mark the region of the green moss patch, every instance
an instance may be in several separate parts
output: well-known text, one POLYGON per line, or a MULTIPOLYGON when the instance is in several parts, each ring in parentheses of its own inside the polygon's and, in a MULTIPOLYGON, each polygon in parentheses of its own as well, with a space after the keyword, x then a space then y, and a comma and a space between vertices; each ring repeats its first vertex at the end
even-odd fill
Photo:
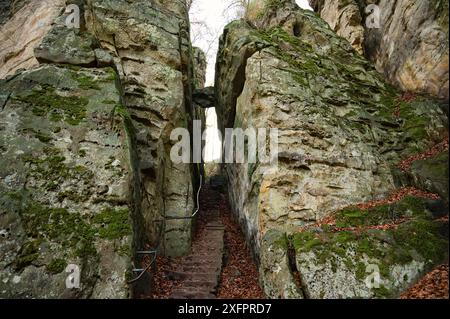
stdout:
POLYGON ((315 234, 310 232, 305 232, 301 233, 294 234, 292 239, 293 245, 296 250, 300 252, 305 252, 309 251, 315 247, 321 245, 322 241, 318 238, 317 238, 315 234))
POLYGON ((54 87, 45 84, 41 89, 33 89, 32 91, 22 95, 15 96, 14 99, 31 105, 33 114, 40 117, 47 117, 52 121, 57 122, 62 120, 71 125, 78 125, 82 120, 86 118, 86 107, 88 104, 88 99, 84 97, 74 96, 66 96, 60 95, 54 87))
POLYGON ((100 90, 100 87, 95 79, 89 76, 77 74, 74 74, 73 77, 78 83, 79 88, 83 89, 84 90, 100 90))
POLYGON ((425 207, 425 200, 417 197, 407 196, 400 201, 396 203, 379 206, 365 210, 362 210, 357 207, 350 207, 340 211, 335 214, 336 226, 340 228, 373 226, 380 225, 393 221, 397 219, 407 217, 424 218, 428 216, 425 207))
POLYGON ((29 240, 24 243, 21 247, 19 252, 14 262, 14 267, 16 270, 20 270, 30 265, 36 260, 38 259, 39 255, 39 246, 42 240, 36 239, 33 240, 29 240))
POLYGON ((112 240, 114 239, 118 239, 131 234, 131 229, 129 217, 129 209, 115 209, 107 208, 99 213, 93 218, 93 222, 99 227, 98 232, 100 237, 112 240))
POLYGON ((443 225, 439 223, 428 220, 414 220, 414 221, 400 225, 397 230, 391 232, 392 235, 396 242, 409 249, 416 250, 423 258, 424 256, 426 262, 433 261, 442 261, 448 256, 448 239, 441 235, 440 235, 443 225))
MULTIPOLYGON (((96 257, 97 253, 94 243, 97 238, 112 240, 120 239, 131 234, 131 227, 128 209, 115 209, 109 208, 105 209, 96 215, 90 220, 78 213, 73 213, 63 208, 56 208, 34 203, 27 206, 20 211, 20 215, 26 236, 29 238, 23 245, 14 263, 16 269, 19 270, 30 265, 39 258, 39 245, 44 242, 49 242, 59 244, 67 257, 79 257, 83 259, 96 257), (70 250, 72 253, 67 255, 70 250)), ((66 267, 66 260, 59 258, 51 261, 46 267, 48 272, 53 273, 59 273, 66 267)), ((122 247, 119 254, 130 254, 130 250, 122 247)))
MULTIPOLYGON (((84 180, 89 184, 93 179, 93 172, 82 166, 71 166, 65 163, 66 159, 57 149, 49 147, 45 147, 43 152, 47 155, 39 157, 31 155, 25 155, 22 159, 23 162, 30 165, 30 175, 46 182, 45 190, 55 190, 59 188, 59 184, 68 179, 84 180)), ((67 194, 63 197, 70 197, 70 194, 67 194)), ((91 194, 85 194, 87 197, 91 194)))
POLYGON ((49 273, 53 274, 57 274, 60 273, 64 271, 67 265, 67 264, 66 260, 62 259, 53 259, 47 266, 46 264, 46 269, 49 273))
POLYGON ((24 229, 28 237, 46 241, 59 243, 63 247, 68 248, 78 247, 75 256, 83 257, 86 249, 85 245, 92 246, 87 250, 91 252, 95 251, 93 245, 95 231, 84 219, 79 213, 70 213, 67 209, 61 208, 54 208, 35 203, 28 206, 21 211, 21 218, 24 229))

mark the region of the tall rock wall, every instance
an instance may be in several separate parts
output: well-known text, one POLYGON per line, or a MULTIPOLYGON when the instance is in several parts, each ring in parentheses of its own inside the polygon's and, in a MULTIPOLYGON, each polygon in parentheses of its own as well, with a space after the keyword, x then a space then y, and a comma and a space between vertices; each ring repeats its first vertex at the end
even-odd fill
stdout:
POLYGON ((432 0, 413 1, 409 0, 393 1, 388 0, 366 1, 353 0, 349 1, 339 0, 311 0, 310 4, 331 27, 339 35, 347 39, 359 53, 364 52, 365 56, 375 63, 377 69, 390 81, 405 91, 426 92, 443 99, 448 100, 449 83, 449 36, 448 1, 432 0), (366 23, 366 19, 370 20, 375 15, 370 11, 366 11, 367 6, 372 4, 378 5, 380 15, 379 27, 369 27, 366 23))
POLYGON ((189 23, 185 5, 178 0, 165 3, 142 1, 106 1, 88 1, 86 7, 86 25, 98 42, 101 49, 111 56, 118 70, 122 86, 124 103, 129 111, 134 124, 142 185, 142 209, 147 229, 152 229, 156 240, 159 228, 164 227, 163 249, 166 255, 177 256, 185 254, 190 247, 191 224, 189 220, 167 220, 164 226, 157 221, 168 217, 185 217, 190 215, 194 209, 193 196, 194 192, 193 176, 198 171, 192 171, 190 165, 173 163, 170 159, 170 150, 173 143, 169 137, 174 128, 192 126, 194 111, 191 101, 193 77, 192 52, 189 36, 189 23))
POLYGON ((194 84, 194 56, 189 37, 189 22, 186 7, 182 1, 155 1, 95 0, 41 1, 23 1, 23 10, 2 9, 1 37, 9 37, 13 44, 2 51, 0 90, 0 149, 2 166, 0 172, 0 296, 47 298, 69 297, 92 298, 126 298, 148 292, 151 282, 148 273, 137 284, 129 285, 128 281, 133 278, 132 267, 146 267, 146 261, 135 251, 158 249, 158 253, 173 256, 183 255, 189 251, 191 238, 191 220, 172 218, 189 216, 194 209, 194 195, 201 166, 186 164, 174 164, 170 158, 171 142, 170 135, 174 128, 192 128, 192 120, 202 115, 192 106, 192 92, 194 84), (81 289, 66 289, 66 267, 70 264, 78 265, 81 272, 81 289), (74 11, 65 11, 67 6, 76 4, 81 11, 80 28, 73 28, 67 23, 74 11), (26 38, 11 37, 20 33, 26 38), (38 14, 29 15, 31 8, 38 14))
MULTIPOLYGON (((203 92, 205 88, 206 78, 207 64, 207 60, 206 55, 201 48, 193 47, 193 62, 194 82, 193 89, 194 87, 193 96, 194 114, 194 118, 201 121, 201 130, 203 133, 207 129, 206 124, 206 114, 205 109, 200 106, 196 100, 196 96, 199 92, 203 92)), ((202 162, 198 167, 200 173, 203 177, 202 182, 205 182, 206 178, 203 157, 202 162)), ((206 140, 201 141, 202 150, 204 150, 206 145, 206 140)), ((194 185, 198 191, 199 184, 194 185)), ((212 93, 212 97, 214 100, 214 96, 212 93)))
MULTIPOLYGON (((448 120, 437 102, 422 95, 407 101, 398 90, 385 82, 369 61, 358 54, 346 40, 336 35, 324 21, 311 12, 302 10, 292 1, 281 1, 279 5, 267 7, 252 24, 244 21, 235 21, 227 26, 221 39, 216 69, 216 90, 219 124, 223 133, 225 128, 275 128, 279 129, 278 168, 275 172, 263 170, 263 163, 225 164, 230 199, 233 209, 243 228, 259 262, 261 283, 267 295, 274 298, 337 298, 394 296, 417 278, 424 271, 443 258, 448 244, 420 198, 408 198, 401 208, 386 207, 369 218, 366 211, 348 207, 385 198, 409 182, 397 168, 399 162, 440 142, 448 135, 448 120), (363 231, 389 222, 389 217, 382 212, 398 210, 401 216, 414 216, 414 222, 404 224, 405 229, 386 234, 382 231, 363 231), (426 249, 417 242, 400 239, 402 232, 419 231, 423 225, 436 244, 434 257, 430 259, 426 249), (364 284, 365 269, 372 259, 384 270, 381 288, 371 289, 364 284), (335 231, 329 224, 345 228, 364 225, 359 236, 350 231, 335 231), (322 227, 322 220, 335 220, 322 227), (396 258, 399 253, 406 258, 396 258)), ((441 168, 448 171, 448 165, 441 163, 441 168)))

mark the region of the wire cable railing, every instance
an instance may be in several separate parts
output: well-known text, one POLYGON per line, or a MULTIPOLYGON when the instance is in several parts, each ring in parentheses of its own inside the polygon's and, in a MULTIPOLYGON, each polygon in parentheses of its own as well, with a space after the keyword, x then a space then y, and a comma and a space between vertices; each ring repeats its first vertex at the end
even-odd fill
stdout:
POLYGON ((164 220, 158 220, 154 221, 163 223, 160 228, 160 232, 158 238, 158 243, 155 250, 141 251, 137 251, 137 255, 153 255, 153 256, 149 264, 145 268, 141 269, 133 269, 133 272, 139 272, 139 275, 135 278, 126 283, 131 284, 138 282, 143 277, 146 272, 148 272, 153 265, 156 261, 158 252, 158 248, 160 244, 162 236, 162 232, 164 228, 164 224, 166 220, 184 220, 193 219, 198 213, 200 209, 199 197, 202 187, 203 181, 203 177, 204 176, 200 175, 200 184, 196 196, 196 209, 191 216, 183 217, 165 216, 164 220))

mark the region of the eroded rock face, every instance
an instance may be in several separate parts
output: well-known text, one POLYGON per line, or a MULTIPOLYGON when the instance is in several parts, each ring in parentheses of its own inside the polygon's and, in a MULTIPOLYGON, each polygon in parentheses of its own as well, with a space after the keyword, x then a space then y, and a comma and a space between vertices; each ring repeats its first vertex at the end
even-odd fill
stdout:
POLYGON ((339 35, 347 39, 358 53, 363 54, 364 50, 365 31, 363 26, 363 22, 360 10, 357 1, 342 1, 325 0, 321 1, 310 1, 311 6, 315 6, 317 12, 320 12, 321 17, 328 22, 331 28, 339 35))
MULTIPOLYGON (((194 120, 201 120, 201 128, 203 133, 206 129, 206 113, 204 109, 205 105, 203 104, 205 103, 211 107, 215 107, 215 104, 211 105, 214 101, 214 88, 205 88, 206 78, 207 62, 206 55, 201 49, 197 47, 193 47, 193 66, 194 80, 192 96, 194 109, 194 120), (206 93, 206 99, 204 98, 206 93)), ((207 141, 202 141, 202 150, 205 146, 207 141)), ((203 175, 204 170, 203 163, 200 168, 203 175)))
POLYGON ((426 92, 438 97, 448 100, 449 78, 448 1, 413 1, 407 0, 397 1, 381 0, 375 1, 313 0, 309 3, 321 17, 330 24, 331 28, 350 42, 358 52, 364 51, 366 56, 375 63, 377 69, 390 81, 399 86, 404 90, 418 92, 426 92), (369 28, 366 24, 366 18, 372 13, 364 11, 369 4, 378 4, 380 11, 380 28, 369 28))
MULTIPOLYGON (((285 1, 283 6, 267 11, 254 27, 243 21, 236 21, 227 26, 220 42, 216 79, 219 124, 222 128, 275 128, 279 129, 278 166, 275 172, 267 171, 262 163, 225 165, 229 183, 228 188, 231 203, 260 262, 261 281, 268 297, 293 297, 297 295, 318 298, 376 297, 383 295, 366 287, 362 279, 357 276, 359 259, 355 258, 356 263, 334 263, 330 269, 321 267, 319 261, 308 269, 311 256, 302 255, 303 244, 295 245, 295 235, 304 227, 331 216, 336 212, 356 204, 382 198, 402 184, 392 171, 400 160, 441 141, 448 132, 447 118, 437 103, 425 97, 406 102, 395 88, 387 84, 371 64, 355 51, 347 41, 337 36, 325 22, 312 13, 301 10, 292 1, 285 1), (295 291, 290 288, 292 278, 286 271, 295 273, 296 267, 299 271, 304 286, 295 291), (330 287, 326 285, 328 277, 340 274, 330 287), (289 239, 287 245, 279 244, 287 232, 289 239), (286 264, 289 250, 291 255, 290 265, 286 264), (349 276, 354 279, 345 290, 349 276), (274 231, 280 234, 278 239, 274 237, 274 231), (329 288, 329 295, 323 294, 329 288)), ((393 295, 417 278, 418 274, 437 261, 420 263, 420 253, 402 261, 379 258, 379 262, 389 269, 405 269, 405 281, 398 285, 394 284, 395 276, 386 276, 383 286, 389 294, 393 295)), ((326 250, 337 244, 331 240, 317 238, 326 250)), ((352 255, 351 247, 343 244, 341 253, 352 255)), ((311 235, 313 240, 323 232, 320 228, 311 235)), ((440 239, 438 231, 433 230, 433 235, 440 239)), ((416 214, 426 214, 424 207, 416 214)), ((407 224, 412 228, 420 226, 407 224)), ((443 245, 438 250, 444 252, 443 245)))
MULTIPOLYGON (((179 1, 71 0, 64 4, 78 4, 81 14, 80 29, 74 29, 65 23, 70 13, 55 5, 55 1, 30 1, 26 5, 32 5, 37 15, 22 15, 19 9, 1 28, 1 35, 7 27, 19 33, 19 25, 46 26, 24 46, 33 63, 28 63, 28 56, 17 55, 17 65, 30 71, 19 70, 14 76, 16 65, 4 60, 0 67, 8 77, 0 82, 0 150, 4 163, 0 172, 0 252, 2 256, 0 296, 45 298, 62 297, 123 298, 148 292, 150 279, 147 273, 143 278, 144 285, 130 285, 132 261, 136 267, 145 266, 136 251, 158 248, 159 252, 171 256, 179 256, 189 252, 191 237, 191 220, 165 218, 190 216, 194 209, 193 195, 201 165, 175 164, 170 160, 171 133, 174 128, 191 128, 192 119, 204 116, 203 109, 193 107, 192 92, 195 84, 194 55, 189 38, 189 22, 185 4, 179 1), (81 289, 66 290, 64 266, 74 263, 81 268, 81 289), (56 11, 48 11, 46 2, 56 11), (32 277, 39 281, 36 285, 30 281, 32 277)), ((197 81, 203 81, 201 64, 197 81)))
POLYGON ((427 209, 427 200, 414 197, 406 197, 400 201, 390 205, 384 205, 368 210, 360 210, 356 208, 348 208, 333 215, 337 227, 366 227, 362 233, 344 230, 337 231, 334 227, 329 228, 309 229, 293 235, 292 240, 296 256, 297 269, 301 275, 305 294, 309 298, 317 299, 322 298, 330 299, 351 298, 390 298, 395 297, 405 290, 422 275, 447 258, 448 240, 447 224, 434 221, 431 213, 427 209), (370 228, 382 224, 390 223, 393 217, 400 219, 404 218, 408 221, 391 228, 384 229, 370 228))
POLYGON ((200 48, 194 47, 193 50, 194 65, 195 81, 195 87, 196 89, 200 89, 205 87, 206 77, 207 62, 206 55, 200 48))
POLYGON ((120 94, 114 83, 115 72, 111 68, 101 69, 72 69, 43 65, 35 70, 24 72, 12 79, 0 81, 0 93, 7 98, 0 112, 0 149, 1 153, 0 186, 0 228, 2 232, 0 248, 1 259, 0 270, 0 297, 36 298, 87 297, 98 298, 128 298, 129 294, 126 274, 131 265, 132 251, 132 223, 130 219, 130 192, 131 168, 126 129, 123 118, 119 115, 111 117, 112 111, 120 108, 120 94), (72 264, 77 265, 81 271, 81 289, 71 290, 66 288, 66 266, 72 264))

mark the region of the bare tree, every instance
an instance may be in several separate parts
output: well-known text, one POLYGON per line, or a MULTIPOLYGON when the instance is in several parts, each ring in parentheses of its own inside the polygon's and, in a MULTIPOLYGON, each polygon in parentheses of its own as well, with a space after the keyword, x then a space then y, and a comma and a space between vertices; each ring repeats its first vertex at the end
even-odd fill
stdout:
POLYGON ((193 4, 195 1, 196 0, 186 0, 186 5, 189 12, 190 10, 191 9, 193 4))
POLYGON ((194 0, 185 0, 189 10, 191 29, 191 40, 194 45, 201 47, 204 52, 208 57, 219 35, 217 34, 222 31, 214 30, 202 19, 201 8, 201 2, 194 0))

